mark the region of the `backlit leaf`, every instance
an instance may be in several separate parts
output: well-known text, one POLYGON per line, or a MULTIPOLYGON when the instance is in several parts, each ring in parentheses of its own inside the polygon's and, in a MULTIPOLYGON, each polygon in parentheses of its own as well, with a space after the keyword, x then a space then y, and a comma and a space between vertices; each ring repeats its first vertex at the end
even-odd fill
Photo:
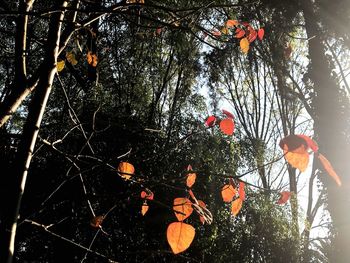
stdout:
POLYGON ((240 41, 240 47, 243 53, 247 54, 249 50, 249 45, 250 45, 248 40, 245 36, 245 38, 242 38, 240 41))
POLYGON ((242 208, 243 200, 240 198, 238 198, 232 202, 232 206, 231 211, 234 216, 238 216, 237 215, 241 209, 242 208))
POLYGON ((196 180, 196 173, 190 173, 187 175, 186 182, 187 187, 191 188, 194 184, 196 180))
POLYGON ((243 202, 245 199, 245 183, 243 182, 239 182, 239 198, 242 199, 243 202))
POLYGON ((232 201, 237 192, 233 185, 229 184, 225 185, 224 185, 221 191, 221 194, 224 202, 228 202, 228 203, 232 201))
POLYGON ((255 31, 254 28, 250 26, 248 26, 248 33, 247 38, 249 42, 250 43, 251 43, 256 39, 257 35, 256 29, 255 31))
POLYGON ((66 58, 68 62, 74 66, 75 66, 78 62, 75 57, 75 54, 72 52, 67 52, 66 54, 66 58))
POLYGON ((265 28, 261 28, 258 30, 258 34, 257 32, 259 40, 262 40, 264 36, 264 32, 265 34, 264 29, 265 28))
POLYGON ((175 198, 174 201, 173 205, 173 209, 175 213, 175 215, 179 221, 182 221, 191 215, 193 211, 192 202, 187 198, 175 198))
POLYGON ((277 200, 277 204, 285 204, 289 199, 291 195, 292 194, 288 191, 283 191, 280 193, 280 197, 278 201, 277 200))
POLYGON ((223 109, 222 111, 224 115, 225 114, 227 117, 228 118, 234 119, 234 115, 230 112, 223 109))
POLYGON ((214 116, 209 116, 206 121, 205 123, 207 125, 205 126, 212 127, 214 126, 216 121, 216 117, 214 116))
POLYGON ((127 162, 121 162, 118 167, 118 172, 121 177, 126 180, 129 180, 133 174, 134 174, 135 170, 133 165, 127 162))
POLYGON ((226 23, 226 27, 229 28, 231 28, 238 25, 239 24, 237 20, 228 20, 226 23))
POLYGON ((330 176, 334 179, 338 186, 341 186, 342 184, 340 178, 335 171, 331 164, 326 157, 321 154, 318 154, 318 158, 323 166, 324 168, 330 176))
POLYGON ((154 199, 154 195, 153 192, 147 189, 146 191, 142 191, 141 194, 141 198, 144 199, 148 200, 152 200, 154 199))
POLYGON ((194 238, 195 234, 195 230, 191 225, 181 222, 173 222, 168 226, 167 231, 167 240, 174 254, 177 254, 182 252, 189 248, 194 238))
POLYGON ((234 126, 234 122, 231 118, 227 118, 223 120, 220 123, 220 128, 223 133, 227 135, 232 135, 234 131, 235 125, 234 126))
POLYGON ((57 72, 60 72, 64 69, 65 65, 65 61, 63 60, 59 61, 58 61, 56 66, 57 70, 57 72))
POLYGON ((235 38, 241 38, 245 36, 245 30, 241 29, 242 28, 237 28, 235 34, 236 32, 235 38))
POLYGON ((88 51, 87 56, 87 60, 88 64, 92 66, 92 67, 96 67, 98 62, 98 58, 96 54, 94 54, 90 51, 88 51))
POLYGON ((99 228, 102 223, 103 223, 104 217, 105 216, 99 215, 101 216, 96 216, 91 219, 90 224, 91 226, 95 228, 99 228))
POLYGON ((144 216, 147 212, 149 209, 149 205, 148 207, 147 203, 144 203, 141 208, 141 214, 144 216))
POLYGON ((306 169, 308 165, 309 161, 309 154, 305 145, 301 145, 300 147, 294 150, 293 151, 293 152, 288 151, 284 151, 286 161, 293 167, 300 170, 302 172, 304 172, 306 169))

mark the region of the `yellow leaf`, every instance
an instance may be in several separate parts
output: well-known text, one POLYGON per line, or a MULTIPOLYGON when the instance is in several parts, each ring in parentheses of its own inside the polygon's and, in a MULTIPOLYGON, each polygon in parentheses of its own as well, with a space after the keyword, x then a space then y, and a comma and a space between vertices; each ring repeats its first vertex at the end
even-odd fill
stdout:
POLYGON ((181 222, 173 222, 168 226, 167 231, 167 240, 174 254, 177 254, 182 252, 189 248, 194 238, 195 234, 195 229, 191 225, 181 222))
POLYGON ((68 62, 74 66, 78 63, 78 62, 75 57, 75 54, 71 52, 67 52, 66 54, 66 58, 68 62))
POLYGON ((223 27, 221 30, 221 33, 225 35, 229 34, 229 31, 227 27, 223 27))
POLYGON ((187 198, 175 198, 174 201, 173 205, 173 209, 178 220, 181 221, 182 221, 191 215, 193 211, 192 204, 192 202, 187 198))
POLYGON ((133 165, 127 162, 121 162, 118 167, 118 172, 121 177, 126 180, 130 180, 131 176, 134 174, 135 170, 133 165))
POLYGON ((149 208, 150 207, 146 204, 148 203, 144 203, 142 206, 141 210, 141 214, 144 216, 147 212, 149 208))
POLYGON ((57 71, 60 72, 64 69, 65 65, 65 61, 63 60, 59 61, 58 60, 56 67, 57 67, 57 71))
POLYGON ((233 203, 232 201, 232 206, 231 211, 234 216, 238 216, 237 215, 241 209, 242 208, 243 200, 241 198, 237 198, 233 203))
POLYGON ((245 37, 246 38, 242 38, 240 41, 240 47, 243 53, 247 54, 249 50, 250 45, 248 39, 245 37))

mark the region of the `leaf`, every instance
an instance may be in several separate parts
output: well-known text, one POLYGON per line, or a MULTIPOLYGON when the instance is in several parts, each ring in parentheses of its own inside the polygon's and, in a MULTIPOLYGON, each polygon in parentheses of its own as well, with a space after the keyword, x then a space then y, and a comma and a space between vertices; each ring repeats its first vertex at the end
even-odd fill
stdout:
MULTIPOLYGON (((200 207, 205 208, 206 208, 206 204, 201 200, 198 200, 198 203, 200 207)), ((205 218, 203 216, 199 216, 199 218, 202 224, 206 223, 205 222, 205 218)))
POLYGON ((241 198, 237 198, 236 200, 232 202, 232 204, 231 211, 234 216, 238 216, 237 215, 241 209, 242 208, 243 200, 241 198))
POLYGON ((224 115, 225 114, 227 117, 228 118, 234 119, 234 115, 230 112, 223 109, 222 111, 224 115))
POLYGON ((254 28, 249 25, 247 28, 248 28, 248 33, 247 38, 249 42, 250 43, 251 43, 255 40, 257 36, 257 32, 254 29, 254 28))
POLYGON ((258 31, 257 35, 258 35, 259 40, 262 40, 264 36, 264 32, 265 34, 264 29, 265 28, 260 28, 258 31))
POLYGON ((222 34, 226 35, 229 34, 229 31, 227 27, 222 27, 224 28, 220 28, 222 29, 220 30, 222 34))
POLYGON ((245 36, 245 38, 242 38, 240 41, 240 47, 243 53, 247 54, 249 50, 249 45, 250 45, 248 40, 245 36))
POLYGON ((105 216, 99 215, 101 216, 96 216, 92 218, 90 222, 90 226, 94 227, 95 228, 99 228, 102 223, 103 223, 104 217, 105 216))
POLYGON ((131 176, 134 174, 135 170, 133 165, 127 162, 121 162, 118 167, 118 172, 121 177, 126 180, 130 180, 131 176))
POLYGON ((61 61, 58 61, 56 66, 57 70, 57 72, 60 72, 64 69, 65 65, 65 61, 63 60, 59 60, 61 61))
POLYGON ((175 198, 173 204, 173 209, 175 213, 175 215, 179 221, 182 221, 191 215, 193 211, 192 204, 192 202, 187 198, 175 198))
POLYGON ((280 141, 279 145, 281 149, 286 150, 292 152, 297 149, 300 148, 301 145, 303 145, 307 148, 309 147, 307 142, 301 137, 297 135, 292 134, 287 136, 280 141))
POLYGON ((317 153, 319 148, 318 147, 317 143, 312 139, 308 136, 304 135, 296 135, 299 137, 305 140, 305 141, 310 149, 314 151, 316 153, 317 153))
POLYGON ((284 151, 286 161, 293 167, 300 170, 302 172, 304 172, 306 169, 308 165, 309 161, 309 153, 307 152, 307 148, 303 145, 300 146, 300 147, 296 149, 292 152, 288 151, 284 151))
POLYGON ((225 185, 224 185, 221 191, 221 196, 222 194, 223 201, 228 203, 232 201, 237 192, 233 185, 229 184, 225 185))
POLYGON ((240 200, 241 198, 243 202, 245 199, 245 183, 240 181, 239 184, 239 194, 240 200))
POLYGON ((194 238, 195 234, 195 229, 191 225, 181 222, 173 222, 168 226, 167 231, 167 240, 174 254, 177 254, 182 252, 189 248, 194 238))
POLYGON ((334 179, 338 186, 341 186, 342 184, 342 183, 339 176, 337 174, 331 164, 326 157, 321 154, 318 154, 318 158, 323 166, 324 168, 330 176, 334 179))
POLYGON ((144 199, 148 200, 152 200, 154 199, 154 195, 153 192, 147 189, 146 191, 142 191, 141 194, 141 198, 144 199))
POLYGON ((196 173, 190 173, 187 175, 186 182, 187 187, 191 188, 194 184, 196 180, 196 173))
POLYGON ((283 191, 280 193, 280 197, 278 201, 277 200, 277 204, 285 204, 289 199, 291 195, 292 194, 288 191, 283 191))
POLYGON ((88 64, 92 66, 92 67, 96 67, 98 62, 98 58, 96 54, 94 54, 90 51, 88 51, 87 56, 87 60, 88 64))
POLYGON ((220 37, 222 33, 220 32, 222 31, 215 30, 211 32, 213 36, 218 37, 220 37))
POLYGON ((149 207, 146 202, 142 205, 141 210, 141 214, 144 216, 146 214, 149 209, 149 207))
POLYGON ((226 26, 227 28, 231 28, 238 25, 239 24, 237 20, 233 20, 229 19, 231 20, 226 21, 226 26))
POLYGON ((72 52, 67 52, 66 54, 66 58, 68 62, 74 66, 75 66, 78 62, 75 57, 75 54, 72 52))
POLYGON ((237 28, 235 32, 236 33, 235 38, 243 38, 241 37, 245 36, 245 30, 241 29, 242 28, 237 28))
POLYGON ((216 117, 214 116, 209 116, 206 120, 205 124, 207 125, 205 126, 212 127, 215 125, 216 121, 216 117))
POLYGON ((227 135, 232 135, 234 131, 235 125, 234 126, 234 122, 231 118, 227 118, 223 120, 220 123, 220 128, 223 133, 227 135))

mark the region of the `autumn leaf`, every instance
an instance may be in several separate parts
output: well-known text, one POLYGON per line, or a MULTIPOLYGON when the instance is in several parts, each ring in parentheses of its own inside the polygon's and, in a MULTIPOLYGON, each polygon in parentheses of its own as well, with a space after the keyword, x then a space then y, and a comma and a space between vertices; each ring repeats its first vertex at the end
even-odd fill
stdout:
MULTIPOLYGON (((198 203, 200 207, 205 208, 206 208, 206 204, 201 200, 198 200, 198 203)), ((206 223, 205 222, 205 218, 203 216, 199 216, 199 218, 202 224, 206 223)))
POLYGON ((60 72, 64 69, 65 65, 65 61, 63 60, 59 60, 61 61, 58 61, 56 66, 57 70, 57 72, 60 72))
POLYGON ((215 125, 216 121, 216 117, 214 116, 209 116, 206 120, 205 124, 207 125, 205 126, 212 127, 215 125))
POLYGON ((152 200, 154 199, 154 195, 153 192, 147 189, 146 191, 142 191, 141 194, 141 198, 144 199, 148 200, 152 200))
POLYGON ((245 37, 246 38, 242 38, 240 41, 240 47, 243 53, 247 54, 249 50, 249 40, 245 37))
POLYGON ((225 185, 224 185, 221 191, 221 194, 224 202, 228 202, 228 203, 232 201, 237 192, 233 185, 229 184, 225 185))
POLYGON ((308 136, 304 135, 296 135, 306 141, 307 146, 314 152, 317 153, 319 148, 318 147, 317 143, 312 139, 308 136))
POLYGON ((92 66, 92 67, 96 67, 98 62, 98 58, 96 54, 94 54, 90 51, 88 51, 87 56, 87 60, 88 64, 92 66))
POLYGON ((243 38, 241 37, 245 36, 245 30, 241 29, 242 28, 237 28, 235 32, 236 33, 235 38, 243 38))
POLYGON ((225 35, 229 34, 229 31, 227 27, 223 27, 220 31, 221 31, 221 33, 225 35))
POLYGON ((104 216, 100 215, 101 216, 96 216, 92 218, 90 222, 90 226, 94 227, 95 228, 99 228, 102 223, 104 219, 104 216))
POLYGON ((337 174, 331 164, 326 157, 321 154, 317 154, 319 155, 317 156, 323 166, 323 167, 330 176, 334 179, 338 186, 341 186, 342 184, 342 183, 339 176, 337 174))
POLYGON ((141 208, 141 214, 144 216, 147 212, 149 209, 149 207, 146 202, 144 203, 143 204, 141 208))
POLYGON ((182 252, 189 248, 194 238, 195 234, 195 229, 191 225, 181 222, 173 222, 168 226, 167 231, 167 240, 174 254, 177 254, 182 252))
POLYGON ((234 115, 230 112, 226 110, 223 109, 222 111, 224 115, 225 114, 227 117, 228 118, 234 119, 234 115))
POLYGON ((264 29, 265 28, 260 28, 258 31, 257 35, 258 35, 259 40, 262 40, 264 36, 264 32, 265 34, 264 29))
POLYGON ((182 221, 191 215, 193 211, 192 202, 187 198, 175 198, 173 204, 173 209, 175 213, 175 215, 179 221, 182 221))
POLYGON ((237 198, 236 200, 232 202, 232 204, 231 211, 234 216, 238 216, 237 215, 241 209, 242 208, 243 200, 241 198, 237 198))
MULTIPOLYGON (((196 180, 196 173, 189 173, 188 175, 187 173, 186 182, 187 187, 191 188, 194 184, 196 180)), ((193 170, 191 169, 193 168, 189 165, 187 169, 189 171, 193 170)))
POLYGON ((292 194, 288 191, 283 191, 280 193, 280 197, 278 201, 277 200, 277 204, 285 204, 289 199, 291 195, 292 194))
POLYGON ((239 182, 239 193, 238 191, 240 199, 242 199, 243 202, 245 199, 245 183, 243 182, 239 182))
POLYGON ((308 165, 309 161, 309 154, 306 147, 303 145, 300 146, 300 147, 294 150, 292 151, 294 152, 284 150, 285 156, 286 161, 293 167, 300 170, 302 172, 304 172, 306 169, 308 165))
POLYGON ((121 177, 126 180, 130 180, 131 176, 134 174, 135 170, 133 165, 127 162, 121 162, 118 167, 118 172, 121 177))
POLYGON ((255 31, 253 27, 249 26, 247 27, 248 29, 248 33, 247 38, 249 42, 250 43, 251 43, 255 40, 257 36, 257 32, 255 31))
POLYGON ((66 54, 66 58, 69 63, 74 66, 78 63, 78 62, 75 57, 75 54, 72 52, 67 52, 66 54))
POLYGON ((232 135, 234 131, 235 125, 234 126, 234 121, 230 118, 225 118, 227 119, 223 119, 220 123, 220 128, 223 133, 227 135, 232 135))
POLYGON ((231 20, 226 21, 226 26, 227 28, 231 28, 238 25, 239 24, 237 20, 233 20, 229 19, 231 20))

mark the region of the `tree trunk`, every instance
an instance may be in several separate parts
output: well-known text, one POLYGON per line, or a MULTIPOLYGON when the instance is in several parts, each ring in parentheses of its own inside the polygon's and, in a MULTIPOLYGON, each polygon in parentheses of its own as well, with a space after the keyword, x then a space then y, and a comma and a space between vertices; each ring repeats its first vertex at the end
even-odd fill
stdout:
POLYGON ((314 84, 314 90, 315 94, 312 104, 315 113, 314 124, 315 133, 320 145, 320 151, 326 155, 333 165, 336 171, 341 178, 343 185, 340 187, 323 172, 320 178, 326 187, 328 192, 328 209, 330 213, 336 233, 334 248, 332 255, 331 262, 349 262, 350 256, 350 250, 348 246, 350 243, 350 197, 349 193, 350 187, 350 164, 349 159, 350 147, 348 138, 349 130, 348 124, 350 113, 348 100, 342 95, 339 87, 331 75, 332 70, 329 66, 328 60, 325 54, 325 46, 322 40, 323 35, 320 30, 317 17, 314 11, 314 5, 311 0, 301 1, 305 20, 306 31, 309 39, 309 50, 310 64, 309 69, 310 77, 314 84))
MULTIPOLYGON (((49 96, 56 71, 57 59, 60 41, 61 26, 64 16, 64 11, 53 14, 51 19, 48 36, 47 49, 45 58, 43 71, 40 77, 36 92, 31 102, 28 117, 24 129, 21 143, 18 150, 16 167, 12 175, 7 176, 15 176, 15 185, 14 185, 12 202, 10 202, 12 213, 6 217, 5 227, 7 231, 6 235, 8 247, 8 256, 7 262, 11 263, 13 259, 17 221, 19 217, 19 213, 29 168, 36 141, 43 116, 49 96)), ((62 0, 58 7, 67 7, 67 1, 62 0)))

